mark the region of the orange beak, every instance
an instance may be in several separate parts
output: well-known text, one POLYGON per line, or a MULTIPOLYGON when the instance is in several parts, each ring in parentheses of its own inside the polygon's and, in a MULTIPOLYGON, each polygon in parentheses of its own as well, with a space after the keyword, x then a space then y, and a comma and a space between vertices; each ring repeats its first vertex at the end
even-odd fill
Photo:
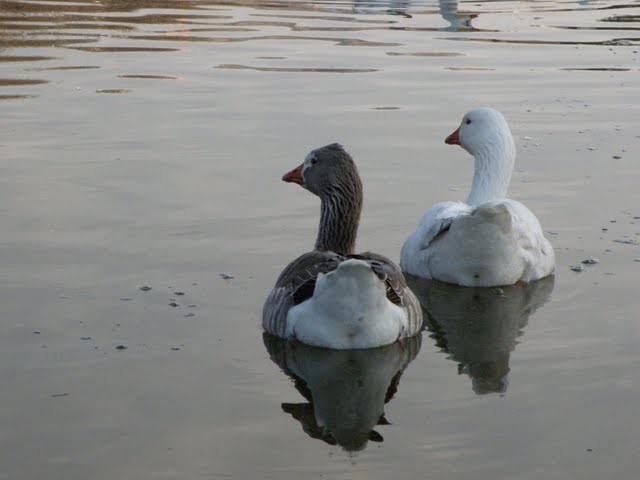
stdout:
POLYGON ((294 169, 283 175, 282 180, 288 183, 295 183, 302 186, 304 185, 304 181, 302 175, 303 163, 294 169))
POLYGON ((458 128, 445 139, 445 143, 451 145, 460 145, 459 132, 460 129, 458 128))

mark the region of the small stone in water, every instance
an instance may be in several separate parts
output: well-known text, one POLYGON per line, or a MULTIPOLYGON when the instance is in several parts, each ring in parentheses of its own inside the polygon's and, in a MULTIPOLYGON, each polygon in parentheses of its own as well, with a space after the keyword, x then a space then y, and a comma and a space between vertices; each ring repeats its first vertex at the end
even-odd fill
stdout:
POLYGON ((173 293, 176 295, 181 296, 185 295, 185 292, 177 291, 173 293))
POLYGON ((144 292, 151 290, 152 288, 152 287, 145 285, 138 288, 142 291, 146 291, 144 292))
POLYGON ((175 302, 172 302, 168 304, 171 305, 169 306, 175 307, 179 306, 179 304, 175 302))
POLYGON ((620 159, 623 158, 619 155, 615 155, 611 158, 616 159, 620 159))
POLYGON ((584 266, 580 264, 576 265, 574 265, 570 266, 570 269, 575 272, 581 272, 584 270, 584 266))
POLYGON ((220 273, 219 276, 226 280, 233 279, 234 277, 232 275, 225 273, 220 273))
POLYGON ((581 263, 585 265, 594 265, 599 263, 599 260, 595 258, 592 257, 590 258, 584 260, 583 259, 581 263))
POLYGON ((118 350, 124 350, 128 348, 126 345, 122 344, 121 344, 114 347, 118 350))

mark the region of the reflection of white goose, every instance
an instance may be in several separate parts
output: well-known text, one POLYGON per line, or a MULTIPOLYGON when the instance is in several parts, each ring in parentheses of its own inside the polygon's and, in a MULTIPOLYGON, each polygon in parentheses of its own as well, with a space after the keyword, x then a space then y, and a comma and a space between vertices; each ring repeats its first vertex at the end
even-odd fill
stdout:
POLYGON ((425 214, 416 230, 402 246, 400 265, 408 273, 425 278, 430 278, 458 285, 488 287, 534 281, 553 273, 555 265, 554 249, 543 234, 540 223, 533 213, 520 202, 505 198, 512 174, 515 158, 515 144, 508 124, 500 112, 489 108, 477 108, 465 114, 459 128, 446 138, 446 143, 460 145, 475 158, 475 172, 470 192, 466 202, 444 202, 433 205, 425 214))
POLYGON ((408 277, 409 284, 418 297, 425 311, 425 322, 429 330, 433 332, 437 345, 449 354, 449 358, 458 363, 458 373, 465 373, 471 378, 473 391, 479 395, 489 393, 501 393, 507 391, 510 354, 515 348, 517 341, 530 316, 549 299, 554 285, 554 277, 551 276, 524 286, 512 286, 500 288, 471 288, 452 285, 430 280, 408 277))
POLYGON ((474 13, 458 12, 458 0, 439 0, 439 12, 444 19, 449 22, 450 26, 442 29, 446 31, 468 31, 475 30, 475 29, 470 22, 479 15, 474 13))
POLYGON ((338 444, 348 451, 356 451, 364 449, 368 441, 383 441, 382 435, 373 430, 377 425, 387 424, 384 414, 384 405, 395 395, 401 375, 410 362, 414 360, 420 350, 421 335, 406 340, 404 345, 396 344, 369 350, 332 350, 291 343, 265 333, 263 339, 272 360, 289 376, 294 380, 296 388, 309 403, 282 403, 283 410, 299 421, 307 435, 333 445, 338 444))

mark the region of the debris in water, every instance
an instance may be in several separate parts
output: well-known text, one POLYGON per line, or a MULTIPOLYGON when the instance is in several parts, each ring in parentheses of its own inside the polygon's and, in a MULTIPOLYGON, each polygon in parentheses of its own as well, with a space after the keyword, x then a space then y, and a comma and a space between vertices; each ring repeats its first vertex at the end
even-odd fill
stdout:
POLYGON ((172 347, 171 348, 172 351, 177 351, 181 350, 181 348, 176 346, 172 347))
POLYGON ((575 272, 579 272, 577 273, 584 271, 584 266, 581 264, 577 264, 579 265, 574 265, 570 266, 570 270, 574 271, 575 272))
POLYGON ((127 345, 121 344, 114 347, 118 350, 125 350, 129 347, 125 346, 127 345))
POLYGON ((617 160, 622 158, 623 157, 619 155, 615 155, 613 156, 612 157, 612 158, 617 160))
POLYGON ((173 293, 178 296, 182 296, 185 295, 185 292, 177 291, 173 293))
POLYGON ((41 331, 37 330, 33 331, 33 334, 41 334, 41 331))
POLYGON ((83 336, 82 335, 81 340, 90 340, 93 338, 89 336, 83 336))
POLYGON ((190 312, 185 314, 184 313, 184 317, 194 317, 195 315, 194 313, 190 312))
POLYGON ((139 288, 142 291, 149 291, 153 288, 147 285, 144 285, 139 288))
POLYGON ((64 397, 69 395, 69 393, 59 393, 57 394, 52 394, 51 397, 53 398, 64 397))
POLYGON ((584 260, 583 259, 581 263, 585 265, 594 265, 599 263, 599 260, 593 257, 591 257, 589 258, 584 260))
POLYGON ((631 239, 617 239, 613 242, 624 244, 629 244, 636 245, 638 244, 635 240, 631 239))
POLYGON ((226 273, 220 273, 219 276, 226 280, 229 280, 234 278, 234 276, 226 273))
POLYGON ((588 147, 587 150, 592 151, 598 150, 597 149, 597 147, 595 147, 591 146, 593 147, 588 147))
POLYGON ((173 307, 178 307, 179 305, 179 304, 175 302, 172 302, 168 304, 173 307))

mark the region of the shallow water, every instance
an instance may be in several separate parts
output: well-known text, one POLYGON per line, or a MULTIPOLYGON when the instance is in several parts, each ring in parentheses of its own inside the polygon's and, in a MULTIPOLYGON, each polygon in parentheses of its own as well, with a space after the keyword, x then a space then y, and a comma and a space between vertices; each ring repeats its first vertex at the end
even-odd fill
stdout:
POLYGON ((62 478, 386 478, 390 477, 556 479, 633 478, 638 469, 639 326, 637 277, 640 273, 640 3, 605 1, 465 2, 355 1, 0 1, 0 216, 3 226, 0 241, 0 479, 62 478), (537 213, 557 252, 556 277, 526 289, 476 290, 415 283, 429 315, 429 330, 408 349, 332 355, 304 348, 294 352, 261 335, 261 304, 284 264, 312 245, 317 223, 318 199, 279 180, 313 148, 338 140, 355 156, 365 185, 365 206, 358 244, 394 258, 424 211, 435 201, 465 198, 473 166, 466 152, 443 142, 468 108, 487 104, 505 112, 517 142, 519 157, 509 193, 537 213), (570 267, 591 256, 601 261, 577 274, 570 267))

